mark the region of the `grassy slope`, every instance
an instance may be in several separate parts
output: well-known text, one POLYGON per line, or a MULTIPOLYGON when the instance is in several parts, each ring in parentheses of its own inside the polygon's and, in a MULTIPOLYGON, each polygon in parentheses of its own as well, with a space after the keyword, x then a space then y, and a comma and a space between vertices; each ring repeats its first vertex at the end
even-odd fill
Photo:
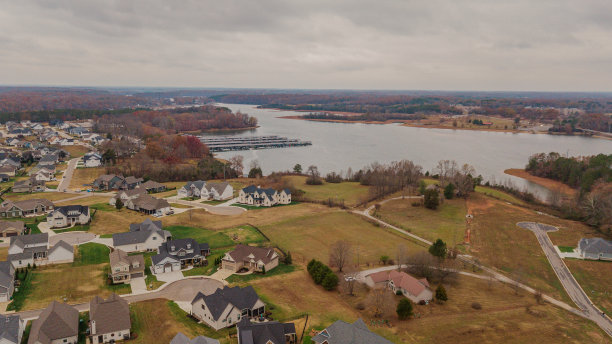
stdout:
POLYGON ((424 207, 414 207, 411 205, 414 200, 407 199, 405 200, 395 200, 383 204, 378 212, 382 220, 398 226, 426 239, 433 241, 439 238, 452 247, 454 243, 458 244, 462 243, 465 230, 465 216, 467 212, 465 200, 459 199, 445 200, 443 204, 436 210, 431 210, 424 207))
POLYGON ((596 261, 569 259, 565 259, 565 262, 575 278, 589 297, 593 303, 610 316, 612 316, 612 262, 596 261))
POLYGON ((330 183, 325 182, 321 185, 308 185, 304 182, 308 179, 304 176, 287 176, 283 178, 287 180, 295 187, 305 192, 304 197, 312 200, 323 201, 330 198, 335 199, 340 199, 344 200, 346 205, 353 206, 361 202, 365 198, 367 197, 369 190, 369 186, 363 186, 356 182, 330 183))

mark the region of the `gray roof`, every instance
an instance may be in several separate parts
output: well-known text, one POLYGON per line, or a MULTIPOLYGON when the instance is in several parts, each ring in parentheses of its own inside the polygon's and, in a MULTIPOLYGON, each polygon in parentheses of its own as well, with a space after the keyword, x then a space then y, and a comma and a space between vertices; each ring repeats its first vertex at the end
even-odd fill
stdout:
POLYGON ((218 192, 216 193, 222 194, 226 189, 226 188, 230 186, 231 185, 227 182, 223 182, 219 183, 209 183, 205 186, 209 190, 215 189, 218 192))
POLYGON ((198 336, 194 338, 191 340, 185 335, 184 334, 179 332, 172 340, 169 344, 217 344, 221 343, 218 340, 203 336, 198 336))
POLYGON ((582 238, 579 242, 578 246, 580 251, 590 254, 596 255, 603 254, 612 254, 612 242, 601 238, 582 238))
POLYGON ((10 221, 0 220, 0 233, 9 230, 13 229, 18 231, 21 232, 25 227, 25 223, 22 221, 10 221))
POLYGON ((50 344, 53 340, 61 339, 78 335, 78 327, 79 323, 78 314, 78 310, 71 306, 66 304, 53 301, 47 308, 42 311, 37 319, 33 321, 28 344, 34 344, 38 343, 45 344, 50 344))
POLYGON ((136 223, 130 224, 130 232, 120 233, 115 233, 112 237, 114 246, 119 246, 131 244, 137 244, 145 242, 153 232, 156 232, 166 240, 167 238, 171 236, 170 232, 161 229, 161 221, 152 221, 149 219, 147 219, 141 223, 136 223))
POLYGON ((196 302, 201 298, 209 309, 215 321, 216 321, 229 304, 230 304, 240 310, 251 309, 259 299, 259 297, 251 285, 244 288, 223 286, 223 289, 219 288, 214 293, 207 296, 200 292, 196 296, 193 300, 192 304, 196 302))
POLYGON ((0 315, 0 342, 3 342, 3 340, 13 343, 19 343, 19 336, 21 331, 20 324, 21 320, 18 315, 0 315))
POLYGON ((160 221, 152 221, 150 218, 146 218, 142 223, 131 223, 129 227, 131 232, 135 231, 152 230, 161 230, 162 228, 162 222, 160 221))
POLYGON ((48 237, 48 233, 42 233, 38 234, 34 234, 19 236, 15 236, 11 237, 10 242, 10 246, 16 245, 21 248, 25 247, 27 245, 43 244, 47 244, 49 240, 48 237))
POLYGON ((78 216, 81 214, 88 214, 89 212, 89 207, 87 206, 75 205, 70 205, 66 206, 61 206, 55 207, 54 212, 52 213, 58 212, 66 216, 78 216), (73 214, 76 213, 78 214, 73 214))
POLYGON ((160 263, 164 259, 168 257, 176 259, 191 259, 198 256, 202 257, 202 251, 210 249, 208 243, 198 243, 194 239, 188 238, 180 239, 171 240, 161 244, 158 248, 159 254, 151 257, 153 265, 160 263), (188 250, 192 250, 192 253, 187 253, 182 256, 178 256, 177 253, 182 250, 186 251, 188 250), (187 246, 190 245, 190 248, 187 246))
POLYGON ((247 318, 243 318, 237 325, 238 336, 240 340, 240 344, 286 344, 285 334, 296 334, 295 325, 292 323, 281 323, 274 321, 262 323, 251 323, 247 318))
POLYGON ((9 261, 0 261, 0 290, 5 292, 10 289, 14 282, 14 273, 15 271, 12 265, 9 261))
POLYGON ((67 241, 60 240, 60 241, 56 243, 53 247, 50 248, 49 253, 50 254, 56 250, 60 248, 63 248, 69 251, 70 252, 74 253, 74 247, 66 242, 67 241))
POLYGON ((189 189, 192 185, 198 189, 200 189, 200 190, 206 185, 206 181, 199 180, 197 181, 188 181, 184 186, 184 188, 189 189))
POLYGON ((339 320, 335 322, 327 328, 312 338, 312 339, 316 344, 320 344, 326 341, 329 344, 393 344, 392 342, 370 331, 362 320, 360 318, 352 324, 339 320))
POLYGON ((90 320, 95 322, 96 329, 95 334, 102 334, 124 330, 131 328, 130 312, 128 302, 114 293, 105 300, 98 296, 94 297, 90 302, 90 320))

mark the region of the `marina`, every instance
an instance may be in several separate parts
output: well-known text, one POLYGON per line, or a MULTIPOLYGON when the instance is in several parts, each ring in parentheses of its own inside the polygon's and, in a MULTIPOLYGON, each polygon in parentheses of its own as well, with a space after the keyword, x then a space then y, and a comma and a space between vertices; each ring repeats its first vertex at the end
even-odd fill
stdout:
POLYGON ((199 137, 200 141, 206 145, 211 152, 248 150, 251 149, 262 149, 281 148, 303 146, 307 146, 312 145, 311 141, 304 141, 296 139, 291 139, 274 135, 269 136, 225 136, 221 137, 207 136, 203 136, 199 137))

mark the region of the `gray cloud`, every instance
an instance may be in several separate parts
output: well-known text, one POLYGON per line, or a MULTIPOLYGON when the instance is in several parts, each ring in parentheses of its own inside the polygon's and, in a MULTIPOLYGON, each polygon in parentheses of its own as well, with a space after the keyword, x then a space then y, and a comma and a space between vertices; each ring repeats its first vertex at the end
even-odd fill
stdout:
POLYGON ((0 0, 0 84, 95 85, 217 87, 342 88, 497 90, 543 90, 612 91, 612 2, 605 0, 544 0, 540 1, 522 0, 509 1, 483 0, 392 0, 277 0, 239 1, 186 0, 182 1, 142 0, 93 1, 89 0, 27 1, 0 0))

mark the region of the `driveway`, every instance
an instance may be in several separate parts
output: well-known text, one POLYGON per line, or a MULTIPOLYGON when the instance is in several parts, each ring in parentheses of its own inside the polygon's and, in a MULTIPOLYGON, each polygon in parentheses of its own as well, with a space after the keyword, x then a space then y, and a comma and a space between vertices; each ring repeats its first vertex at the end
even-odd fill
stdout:
POLYGON ((57 189, 58 192, 66 192, 68 189, 75 169, 80 158, 74 158, 69 161, 66 169, 64 172, 63 177, 57 189))
POLYGON ((583 313, 585 317, 597 323, 608 335, 612 336, 612 320, 606 316, 596 307, 593 304, 571 273, 555 249, 547 233, 550 231, 558 231, 557 227, 539 223, 531 222, 519 222, 516 226, 532 231, 535 235, 558 278, 569 296, 583 313))
POLYGON ((144 277, 139 277, 141 278, 135 278, 131 279, 130 284, 132 292, 132 294, 137 294, 146 293, 147 291, 145 279, 144 277))
POLYGON ((202 203, 198 201, 190 201, 182 200, 177 196, 173 196, 165 199, 170 202, 189 206, 195 208, 199 208, 204 209, 212 214, 219 215, 225 215, 229 216, 236 215, 240 215, 247 210, 241 207, 229 206, 225 206, 219 205, 215 206, 207 204, 202 203))
POLYGON ((73 232, 69 232, 61 233, 49 236, 49 244, 54 245, 61 240, 71 245, 79 245, 84 243, 89 242, 95 239, 95 235, 91 233, 85 232, 75 231, 73 232))
POLYGON ((181 271, 172 271, 174 272, 169 272, 157 274, 155 275, 159 281, 170 283, 181 280, 185 277, 181 271))
POLYGON ((49 223, 47 222, 40 222, 38 225, 38 227, 42 234, 43 233, 48 233, 49 237, 51 237, 57 235, 50 227, 49 223))

